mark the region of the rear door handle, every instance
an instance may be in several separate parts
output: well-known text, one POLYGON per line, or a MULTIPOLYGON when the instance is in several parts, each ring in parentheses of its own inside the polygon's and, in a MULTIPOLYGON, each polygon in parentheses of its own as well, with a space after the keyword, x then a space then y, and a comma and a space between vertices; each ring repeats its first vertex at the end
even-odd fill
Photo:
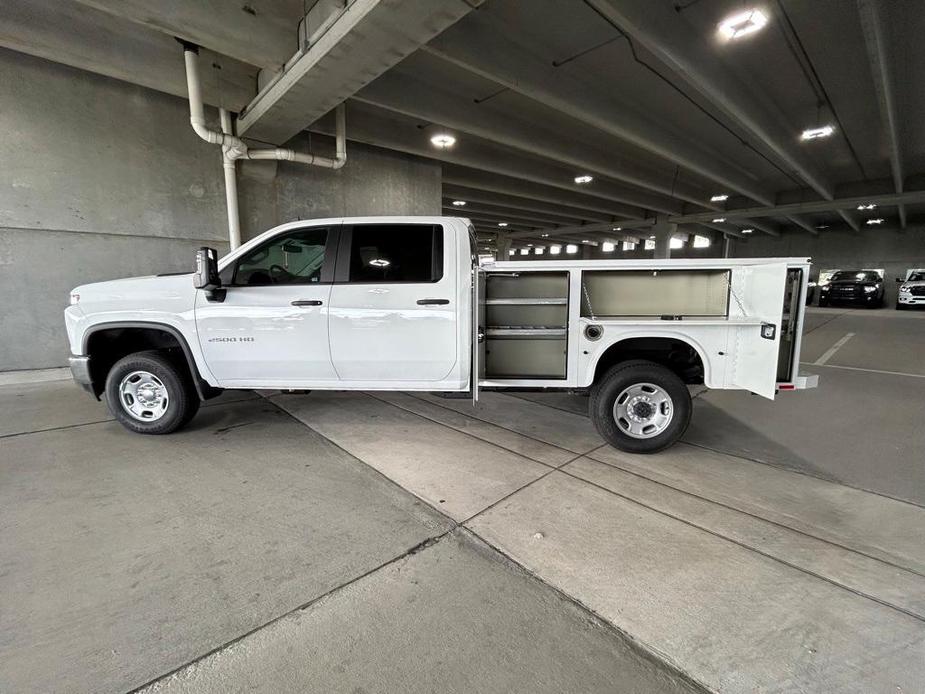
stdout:
POLYGON ((446 305, 450 303, 448 299, 420 299, 415 302, 419 305, 446 305))
POLYGON ((323 302, 320 300, 295 300, 291 302, 291 305, 296 306, 320 306, 323 302))

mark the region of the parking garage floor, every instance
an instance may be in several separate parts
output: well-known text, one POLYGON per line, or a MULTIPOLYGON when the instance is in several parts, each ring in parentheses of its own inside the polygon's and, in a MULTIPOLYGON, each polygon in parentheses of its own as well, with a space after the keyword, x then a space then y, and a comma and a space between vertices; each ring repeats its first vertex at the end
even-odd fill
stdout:
POLYGON ((187 430, 165 438, 131 435, 68 381, 1 386, 0 396, 0 691, 582 691, 679 692, 704 691, 917 692, 925 678, 925 542, 925 313, 812 308, 804 341, 804 370, 821 374, 819 390, 781 394, 775 404, 740 392, 700 392, 686 441, 655 457, 632 456, 604 446, 584 414, 585 397, 556 394, 485 394, 480 405, 426 394, 226 394, 205 407, 187 430))

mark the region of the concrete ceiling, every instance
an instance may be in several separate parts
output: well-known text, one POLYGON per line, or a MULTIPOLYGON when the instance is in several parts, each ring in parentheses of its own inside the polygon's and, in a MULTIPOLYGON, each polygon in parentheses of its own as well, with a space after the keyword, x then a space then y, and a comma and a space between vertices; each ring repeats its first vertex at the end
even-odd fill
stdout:
MULTIPOLYGON (((646 229, 658 213, 694 232, 739 234, 745 226, 767 234, 824 233, 840 229, 864 232, 869 213, 856 210, 857 204, 876 196, 888 227, 922 223, 925 200, 914 192, 925 188, 925 91, 918 88, 925 76, 925 15, 918 0, 774 0, 760 4, 770 21, 762 31, 736 41, 719 41, 717 23, 750 4, 731 0, 354 0, 319 39, 307 45, 299 25, 314 0, 213 0, 207 4, 171 0, 5 0, 0 7, 0 45, 184 97, 183 59, 174 35, 203 46, 205 100, 241 113, 239 132, 278 144, 301 129, 331 132, 326 111, 348 98, 348 139, 444 161, 444 203, 449 211, 472 216, 481 230, 498 233, 497 221, 508 221, 514 239, 550 229, 562 237, 612 233, 614 227, 646 229), (798 137, 804 129, 827 124, 835 126, 832 137, 804 142, 798 137), (453 149, 437 151, 428 140, 442 130, 458 137, 453 149), (594 182, 578 186, 574 177, 591 174, 594 182), (448 205, 454 198, 468 201, 463 211, 448 205), (723 202, 709 201, 717 193, 730 196, 723 202)), ((319 6, 338 6, 337 0, 321 0, 319 6)))

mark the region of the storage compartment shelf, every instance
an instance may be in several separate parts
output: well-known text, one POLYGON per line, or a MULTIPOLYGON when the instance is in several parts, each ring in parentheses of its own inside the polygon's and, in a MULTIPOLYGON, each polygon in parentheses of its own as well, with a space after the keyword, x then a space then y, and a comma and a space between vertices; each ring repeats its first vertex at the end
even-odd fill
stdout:
POLYGON ((488 305, 566 305, 568 300, 565 296, 560 298, 505 298, 487 299, 485 303, 488 305))
POLYGON ((491 326, 486 329, 486 335, 491 338, 542 337, 565 338, 568 330, 564 327, 537 327, 515 326, 491 326))

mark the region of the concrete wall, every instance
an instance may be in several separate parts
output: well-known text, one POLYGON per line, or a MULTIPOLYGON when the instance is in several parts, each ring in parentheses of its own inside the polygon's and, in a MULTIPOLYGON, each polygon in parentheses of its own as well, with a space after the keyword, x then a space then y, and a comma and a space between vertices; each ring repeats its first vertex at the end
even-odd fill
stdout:
MULTIPOLYGON (((0 247, 0 371, 65 365, 68 351, 61 317, 71 288, 82 283, 127 276, 184 270, 191 266, 194 249, 205 244, 227 251, 223 180, 218 149, 199 140, 189 127, 186 101, 168 95, 13 52, 0 50, 0 247)), ((339 173, 308 167, 243 164, 241 183, 245 238, 289 219, 351 214, 432 214, 440 211, 440 167, 436 163, 348 143, 348 163, 339 173)))

